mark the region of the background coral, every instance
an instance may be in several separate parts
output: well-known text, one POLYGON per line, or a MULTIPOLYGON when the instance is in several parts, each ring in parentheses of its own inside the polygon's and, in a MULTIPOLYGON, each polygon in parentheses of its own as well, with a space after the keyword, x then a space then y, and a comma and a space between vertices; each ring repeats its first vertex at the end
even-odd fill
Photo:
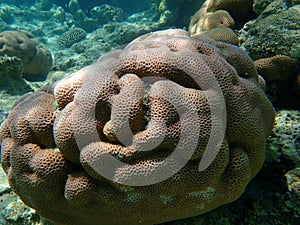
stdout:
POLYGON ((167 26, 185 27, 189 22, 190 18, 191 15, 195 13, 205 0, 184 0, 186 1, 180 0, 154 0, 155 3, 157 8, 157 12, 159 17, 159 21, 163 23, 167 26))
POLYGON ((259 74, 265 78, 267 80, 286 80, 290 78, 294 75, 296 70, 297 60, 293 58, 283 55, 274 55, 276 56, 266 58, 262 58, 254 61, 254 65, 255 65, 257 69, 259 74))
POLYGON ((248 20, 253 17, 253 13, 252 6, 253 0, 206 0, 202 5, 198 11, 192 16, 189 26, 188 30, 191 35, 199 34, 204 31, 212 29, 218 27, 229 27, 234 28, 232 27, 238 28, 242 25, 248 20))
POLYGON ((278 6, 274 4, 270 4, 255 21, 250 22, 245 25, 245 31, 241 38, 243 40, 242 47, 249 52, 250 55, 254 60, 262 58, 269 57, 279 54, 285 55, 294 58, 300 58, 300 12, 300 5, 290 6, 285 0, 272 2, 275 3, 281 2, 282 7, 275 7, 278 6))
POLYGON ((46 47, 46 46, 36 40, 34 40, 32 35, 28 32, 24 31, 4 31, 0 33, 0 55, 16 56, 22 60, 23 68, 23 75, 25 79, 32 80, 41 80, 45 79, 48 73, 52 66, 52 59, 50 51, 46 47))
POLYGON ((213 12, 219 10, 224 10, 228 11, 230 15, 235 19, 233 20, 243 20, 247 18, 247 14, 249 14, 252 12, 252 8, 253 0, 207 0, 206 2, 207 8, 207 12, 213 12))
POLYGON ((286 178, 287 178, 287 182, 289 190, 297 195, 300 195, 300 167, 297 168, 292 170, 285 174, 286 178))
MULTIPOLYGON (((0 107, 1 105, 0 114, 0 122, 3 122, 3 113, 7 113, 10 112, 12 104, 16 100, 22 95, 33 90, 25 81, 22 77, 22 68, 23 68, 21 60, 15 56, 11 57, 6 55, 4 56, 0 56, 0 107)), ((1 151, 1 146, 0 149, 1 151)))
POLYGON ((268 162, 287 162, 295 167, 300 167, 300 146, 299 142, 300 138, 300 125, 299 123, 300 115, 299 111, 293 110, 279 110, 276 114, 274 125, 274 127, 270 136, 267 143, 266 160, 268 162))
MULTIPOLYGON (((207 12, 203 14, 197 14, 192 17, 189 27, 189 31, 191 35, 200 34, 205 31, 207 31, 216 28, 225 27, 229 27, 233 28, 234 24, 234 21, 228 12, 224 10, 218 10, 214 12, 207 12)), ((201 10, 197 12, 201 12, 201 10)))
MULTIPOLYGON (((274 113, 271 105, 265 96, 258 81, 258 75, 252 61, 245 53, 235 46, 215 41, 206 36, 193 40, 184 30, 166 30, 145 35, 133 41, 123 50, 117 50, 102 56, 96 63, 81 70, 51 86, 46 87, 38 92, 24 96, 15 107, 9 117, 1 126, 2 155, 3 169, 7 172, 12 189, 21 196, 22 200, 43 216, 52 220, 58 224, 68 223, 77 224, 135 224, 141 222, 151 224, 200 214, 234 200, 240 196, 248 182, 252 179, 263 164, 265 140, 272 127, 274 113), (195 152, 185 167, 171 178, 153 185, 132 187, 115 183, 124 180, 131 179, 132 171, 124 168, 115 172, 115 182, 110 181, 99 175, 91 165, 99 160, 104 153, 111 154, 118 159, 146 172, 153 168, 173 151, 179 140, 181 127, 190 122, 190 111, 185 107, 189 101, 196 107, 201 131, 195 152), (211 117, 207 97, 211 94, 210 89, 201 89, 193 79, 197 77, 202 81, 210 83, 210 78, 216 79, 222 90, 226 102, 228 127, 220 150, 212 164, 206 170, 199 172, 198 165, 208 140, 212 123, 217 122, 211 117), (89 111, 96 104, 96 127, 102 141, 88 143, 79 151, 74 137, 77 131, 76 125, 81 126, 80 133, 89 136, 94 125, 88 123, 89 111), (116 135, 119 131, 123 135, 126 110, 130 111, 129 124, 133 132, 132 143, 127 147, 122 145, 116 135), (161 134, 160 124, 166 122, 167 132, 164 141, 151 152, 137 151, 148 149, 161 134), (164 97, 176 100, 185 110, 183 120, 179 118, 174 107, 164 97), (147 76, 168 78, 169 80, 160 80, 149 86, 142 79, 147 76), (141 100, 135 97, 140 91, 145 96, 141 100), (79 99, 81 108, 76 103, 79 99)), ((185 149, 191 143, 184 143, 185 149)), ((140 174, 141 180, 146 174, 140 174)), ((199 132, 194 129, 193 134, 199 132)))
POLYGON ((22 64, 21 60, 17 57, 16 56, 10 57, 6 55, 4 56, 0 56, 0 74, 1 80, 3 80, 9 78, 17 80, 21 78, 22 76, 22 64))
POLYGON ((246 50, 254 60, 258 60, 256 63, 261 74, 265 73, 266 79, 271 79, 267 84, 267 94, 276 108, 281 108, 300 109, 299 86, 297 82, 297 77, 299 73, 300 43, 300 31, 299 26, 300 22, 299 11, 300 9, 299 0, 292 1, 288 0, 277 0, 275 1, 255 1, 254 6, 254 11, 258 14, 257 18, 246 23, 243 28, 239 32, 240 47, 246 50), (283 57, 278 55, 285 55, 283 57))
POLYGON ((210 37, 217 41, 220 41, 228 43, 235 45, 238 45, 239 42, 237 34, 230 28, 226 27, 218 27, 220 28, 216 28, 203 32, 202 34, 210 37))
POLYGON ((105 24, 109 22, 120 22, 125 20, 126 16, 125 12, 120 8, 111 6, 112 5, 104 4, 99 5, 101 6, 96 6, 93 8, 92 8, 90 13, 92 18, 94 18, 98 20, 99 22, 99 24, 105 24))
POLYGON ((87 33, 83 29, 79 28, 75 28, 63 33, 57 40, 58 47, 62 49, 71 47, 74 44, 81 41, 82 40, 86 38, 87 33))

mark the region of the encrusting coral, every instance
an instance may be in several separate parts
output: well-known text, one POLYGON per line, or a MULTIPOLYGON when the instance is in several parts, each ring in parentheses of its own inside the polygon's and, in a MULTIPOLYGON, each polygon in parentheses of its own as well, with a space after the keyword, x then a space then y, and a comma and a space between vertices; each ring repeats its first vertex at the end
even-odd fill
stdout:
POLYGON ((186 31, 177 29, 148 33, 136 39, 127 45, 125 49, 113 51, 102 56, 93 64, 50 86, 46 87, 35 93, 25 95, 18 101, 9 117, 3 124, 0 131, 2 146, 2 165, 8 176, 10 185, 26 204, 32 207, 42 216, 58 224, 84 224, 88 225, 105 224, 153 224, 201 214, 238 198, 248 183, 260 169, 264 160, 265 140, 272 128, 274 114, 272 106, 264 94, 253 62, 248 55, 236 46, 216 41, 204 35, 193 40, 186 31), (225 137, 221 139, 211 163, 206 169, 199 169, 199 164, 206 155, 211 136, 216 137, 212 130, 226 125, 225 137), (155 178, 166 175, 160 173, 162 167, 167 169, 168 178, 155 182, 155 178), (226 107, 226 118, 215 117, 214 109, 224 113, 226 107), (177 160, 187 162, 182 168, 178 168, 177 160), (112 158, 123 165, 119 167, 111 163, 112 158))
POLYGON ((37 40, 33 38, 32 34, 26 31, 21 30, 19 31, 4 31, 0 33, 0 55, 16 56, 21 59, 23 66, 23 75, 25 79, 32 81, 39 81, 45 79, 52 66, 52 57, 50 51, 46 47, 46 46, 41 43, 37 40))

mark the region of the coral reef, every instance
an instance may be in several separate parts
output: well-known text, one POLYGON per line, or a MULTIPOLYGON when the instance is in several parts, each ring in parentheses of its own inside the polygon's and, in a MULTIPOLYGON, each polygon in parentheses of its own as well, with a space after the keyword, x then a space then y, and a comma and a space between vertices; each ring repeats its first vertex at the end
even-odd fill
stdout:
MULTIPOLYGON (((240 198, 232 203, 221 206, 214 210, 196 217, 164 223, 168 225, 183 224, 192 224, 203 225, 212 224, 249 225, 298 224, 300 212, 299 183, 299 171, 296 167, 299 163, 299 120, 300 98, 299 44, 299 0, 253 0, 253 13, 251 6, 249 13, 238 16, 239 12, 244 11, 248 6, 245 0, 212 0, 210 4, 210 12, 220 10, 226 10, 234 21, 234 28, 223 27, 201 32, 216 40, 238 45, 243 49, 247 50, 256 61, 255 64, 260 75, 264 76, 266 80, 266 94, 276 108, 276 122, 272 134, 267 140, 266 159, 261 170, 249 184, 240 198), (279 55, 283 60, 277 66, 271 60, 279 55), (288 68, 289 63, 284 63, 285 58, 293 64, 297 60, 296 69, 288 68), (233 4, 237 4, 246 3, 241 6, 230 7, 233 4), (297 6, 292 10, 286 13, 291 6, 297 6), (239 43, 235 34, 239 36, 239 43)), ((75 1, 70 5, 70 0, 2 0, 0 4, 0 31, 22 30, 25 26, 30 33, 50 50, 54 57, 54 65, 46 80, 41 82, 29 82, 21 78, 22 62, 16 57, 0 56, 0 75, 3 82, 0 82, 0 124, 8 117, 15 100, 28 91, 37 91, 45 85, 50 84, 87 65, 94 63, 99 56, 115 48, 123 50, 129 41, 143 34, 168 27, 187 27, 191 17, 201 6, 205 0, 99 0, 88 1, 84 0, 75 1), (74 44, 68 48, 59 48, 57 40, 65 33, 78 28, 83 20, 91 20, 90 24, 85 24, 88 31, 88 37, 74 44), (69 6, 75 6, 80 13, 71 12, 69 6)), ((29 224, 52 224, 42 220, 38 213, 24 204, 16 194, 4 182, 3 189, 0 182, 0 224, 20 225, 29 224)), ((111 138, 110 142, 115 143, 113 130, 108 122, 104 130, 106 136, 111 138)), ((126 194, 128 200, 137 200, 142 196, 134 195, 129 190, 126 194)), ((75 174, 82 169, 79 164, 73 162, 70 174, 75 170, 75 174)), ((162 202, 170 204, 171 196, 162 196, 162 202)), ((198 192, 199 196, 203 197, 210 193, 211 189, 206 192, 198 192)), ((193 35, 193 38, 203 41, 203 35, 193 35)), ((143 102, 144 110, 148 111, 148 102, 143 102)), ((122 155, 116 153, 115 157, 122 160, 122 155)), ((55 151, 59 150, 53 146, 47 146, 55 151)), ((145 115, 145 121, 149 121, 149 115, 145 115)), ((265 85, 260 78, 259 85, 265 85)), ((55 110, 60 111, 54 103, 55 110)))
POLYGON ((90 32, 96 29, 97 29, 98 25, 98 21, 99 20, 88 17, 84 11, 80 8, 79 1, 77 0, 70 0, 68 7, 70 11, 73 16, 75 25, 79 27, 83 28, 88 32, 90 32))
POLYGON ((275 107, 283 108, 300 109, 300 101, 299 84, 297 81, 299 72, 300 44, 299 40, 300 34, 300 19, 299 15, 300 7, 299 0, 292 1, 288 0, 278 0, 274 1, 255 1, 253 7, 255 12, 259 14, 257 18, 245 24, 243 28, 239 32, 240 47, 248 52, 251 57, 255 60, 261 74, 265 73, 265 78, 270 80, 267 83, 267 94, 272 101, 275 107))
POLYGON ((97 59, 100 55, 121 45, 126 44, 135 38, 146 33, 170 27, 183 27, 187 25, 191 15, 196 11, 204 0, 172 0, 154 1, 153 5, 149 0, 138 0, 129 2, 125 0, 100 1, 90 1, 88 4, 84 1, 60 1, 52 0, 28 1, 22 2, 11 0, 6 0, 1 2, 13 3, 11 4, 1 4, 1 8, 5 16, 0 17, 0 31, 25 29, 24 27, 49 48, 55 59, 54 63, 53 70, 62 70, 69 73, 88 65, 97 59), (57 39, 64 33, 76 28, 80 28, 84 29, 89 33, 91 38, 74 45, 67 49, 57 49, 57 39), (88 23, 84 24, 85 19, 88 23), (2 17, 6 20, 1 20, 2 17))
POLYGON ((19 197, 14 194, 9 186, 6 175, 3 170, 0 170, 0 224, 11 225, 53 225, 49 222, 43 219, 41 219, 39 215, 35 213, 35 210, 28 207, 21 201, 19 197))
POLYGON ((60 48, 62 49, 71 47, 74 44, 81 41, 82 40, 86 38, 87 33, 83 29, 79 28, 75 28, 71 30, 64 33, 57 39, 57 43, 59 47, 60 48))
POLYGON ((272 132, 268 140, 266 154, 266 162, 281 162, 282 160, 287 161, 295 167, 300 167, 300 142, 299 144, 300 136, 300 123, 299 125, 300 117, 300 112, 295 110, 279 110, 276 114, 274 125, 272 132))
POLYGON ((240 37, 245 41, 242 43, 242 47, 249 52, 250 56, 254 59, 258 59, 262 58, 269 57, 280 54, 288 56, 294 58, 300 58, 300 43, 299 39, 300 33, 300 5, 295 5, 291 7, 286 1, 282 0, 278 0, 270 4, 260 15, 255 21, 252 21, 245 25, 245 33, 240 37), (278 3, 281 3, 281 7, 276 7, 278 3))
MULTIPOLYGON (((234 25, 234 21, 230 15, 226 10, 218 10, 214 12, 206 12, 203 14, 200 13, 193 16, 191 22, 190 21, 189 31, 191 35, 200 34, 205 31, 211 30, 215 28, 226 27, 233 27, 234 25)), ((203 12, 201 10, 201 8, 199 12, 203 12)))
MULTIPOLYGON (((0 87, 0 105, 1 107, 0 112, 4 113, 8 113, 11 109, 14 101, 18 99, 22 95, 32 90, 31 88, 25 81, 22 77, 22 68, 23 68, 21 60, 15 56, 11 57, 7 56, 0 56, 0 80, 1 78, 0 87)), ((0 123, 4 119, 1 114, 0 123)))
POLYGON ((22 60, 23 68, 23 77, 28 80, 34 80, 32 81, 40 80, 44 80, 52 66, 52 57, 50 51, 46 47, 46 46, 36 40, 34 40, 32 35, 26 31, 4 31, 0 33, 0 55, 16 56, 22 60))
POLYGON ((155 2, 157 8, 157 12, 159 19, 160 23, 165 24, 168 26, 184 27, 189 23, 190 17, 202 4, 205 0, 184 0, 186 1, 178 0, 157 0, 153 1, 155 2))
POLYGON ((126 46, 124 50, 113 51, 99 58, 96 63, 81 70, 66 78, 35 93, 26 95, 19 100, 12 112, 1 128, 2 154, 2 167, 8 175, 10 185, 26 204, 36 209, 38 213, 58 224, 70 223, 75 224, 135 224, 139 223, 150 224, 201 214, 238 198, 248 183, 261 168, 264 158, 265 139, 271 130, 273 122, 273 108, 261 89, 257 72, 251 59, 241 50, 235 46, 215 41, 205 36, 194 40, 183 30, 176 29, 151 33, 138 38, 126 46), (222 120, 214 115, 215 107, 222 107, 222 100, 226 104, 227 118, 226 138, 221 142, 219 152, 210 152, 216 156, 205 170, 199 171, 198 165, 205 156, 205 150, 210 138, 210 130, 216 126, 221 129, 222 120), (112 181, 108 177, 111 172, 102 174, 96 169, 112 165, 107 163, 106 154, 121 163, 130 163, 125 166, 114 168, 112 181), (173 166, 168 173, 169 178, 157 183, 143 184, 154 181, 161 164, 164 167, 173 166), (173 174, 178 168, 177 161, 187 157, 187 163, 178 173, 173 174), (187 128, 190 133, 181 141, 182 132, 187 128), (101 137, 101 141, 90 140, 94 135, 101 137), (216 95, 219 86, 224 99, 216 95), (125 184, 129 182, 139 182, 132 187, 125 184), (162 80, 158 77, 163 77, 170 80, 162 80), (133 133, 127 132, 128 127, 133 133), (218 85, 212 86, 215 81, 218 85))
POLYGON ((297 60, 293 58, 283 55, 274 55, 276 56, 266 58, 262 58, 254 61, 254 65, 255 65, 257 69, 259 74, 269 81, 272 80, 286 80, 292 77, 295 73, 297 62, 297 60))
POLYGON ((7 79, 10 78, 18 80, 18 79, 22 77, 22 70, 23 72, 22 65, 22 61, 18 58, 16 56, 10 57, 6 55, 4 56, 0 56, 0 74, 1 80, 7 79))
POLYGON ((125 13, 121 8, 117 8, 110 5, 104 4, 103 4, 99 6, 95 6, 91 11, 91 17, 98 20, 99 22, 99 24, 105 24, 111 22, 119 22, 124 21, 126 17, 125 13))
MULTIPOLYGON (((235 32, 231 29, 227 27, 218 27, 220 28, 216 28, 206 31, 205 30, 202 34, 210 37, 217 41, 220 41, 235 45, 238 45, 239 42, 238 37, 235 32)), ((193 35, 193 36, 195 39, 197 35, 193 35)))
POLYGON ((246 21, 253 17, 249 15, 253 14, 252 7, 252 0, 208 0, 203 3, 201 7, 192 17, 189 26, 188 30, 191 35, 201 34, 204 31, 210 30, 215 28, 224 27, 238 28, 246 21))
POLYGON ((300 196, 300 167, 297 168, 292 170, 285 174, 286 178, 287 178, 287 182, 289 190, 289 191, 294 193, 299 196, 300 196))

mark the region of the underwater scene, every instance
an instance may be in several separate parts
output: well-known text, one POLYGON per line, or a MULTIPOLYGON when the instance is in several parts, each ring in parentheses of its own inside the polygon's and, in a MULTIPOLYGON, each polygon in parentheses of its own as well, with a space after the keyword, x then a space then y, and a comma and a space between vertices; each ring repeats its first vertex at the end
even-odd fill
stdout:
POLYGON ((80 0, 0 0, 0 224, 7 225, 233 225, 300 225, 300 0, 80 0))

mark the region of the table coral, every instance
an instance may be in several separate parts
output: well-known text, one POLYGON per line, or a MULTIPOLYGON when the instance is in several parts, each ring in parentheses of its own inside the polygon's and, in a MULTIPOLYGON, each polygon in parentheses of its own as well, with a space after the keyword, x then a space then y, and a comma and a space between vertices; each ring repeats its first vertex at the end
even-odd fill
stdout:
POLYGON ((3 124, 0 131, 0 139, 2 143, 2 165, 8 176, 10 185, 26 204, 35 209, 41 215, 57 224, 151 224, 183 218, 204 213, 238 198, 248 183, 260 169, 264 160, 265 140, 272 128, 274 115, 272 106, 263 93, 259 76, 252 61, 247 54, 234 45, 218 42, 206 36, 194 39, 184 30, 175 29, 151 33, 140 37, 130 43, 122 50, 116 50, 102 56, 93 64, 50 86, 46 87, 35 93, 25 95, 18 101, 9 117, 3 124), (205 150, 212 136, 217 139, 221 137, 220 142, 213 152, 205 150), (207 153, 214 156, 206 169, 200 166, 207 153), (215 128, 223 128, 226 124, 225 139, 221 134, 210 132, 215 128), (156 178, 165 177, 160 172, 164 167, 168 176, 160 182, 155 182, 156 178), (111 160, 123 164, 122 168, 111 164, 111 160), (215 108, 221 113, 221 117, 216 117, 215 108), (186 162, 181 169, 179 161, 186 162))
POLYGON ((26 31, 4 31, 0 33, 0 55, 16 56, 22 60, 23 66, 23 75, 26 79, 35 81, 38 80, 42 80, 46 77, 52 66, 52 57, 50 51, 46 47, 46 46, 41 43, 33 38, 32 34, 26 31))

